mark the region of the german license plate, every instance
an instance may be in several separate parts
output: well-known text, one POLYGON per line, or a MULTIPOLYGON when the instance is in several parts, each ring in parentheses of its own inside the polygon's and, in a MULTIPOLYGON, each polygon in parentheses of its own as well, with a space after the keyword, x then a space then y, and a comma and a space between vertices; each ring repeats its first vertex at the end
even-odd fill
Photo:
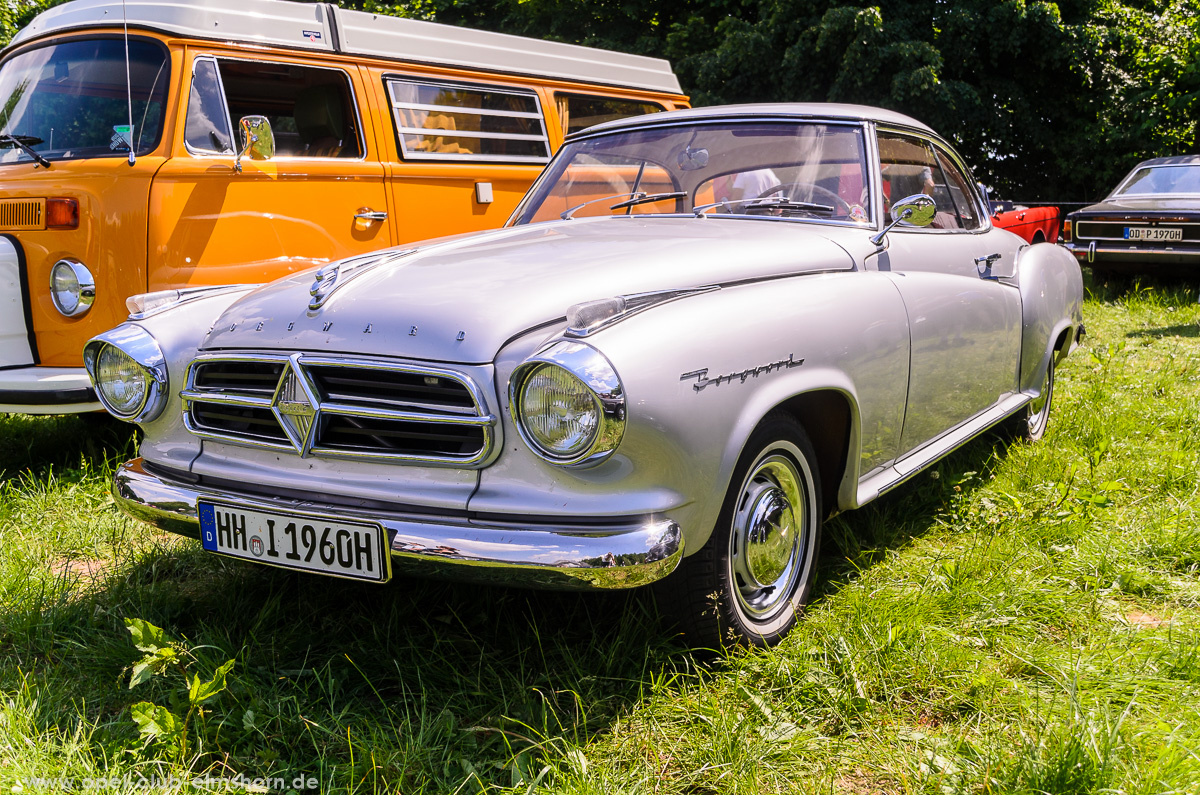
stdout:
POLYGON ((1183 241, 1183 230, 1179 227, 1125 227, 1124 232, 1125 240, 1137 240, 1153 242, 1183 241))
POLYGON ((312 515, 265 512, 230 505, 200 501, 198 505, 202 546, 209 551, 261 563, 342 577, 379 582, 387 581, 390 573, 386 536, 381 525, 345 521, 335 518, 312 515))

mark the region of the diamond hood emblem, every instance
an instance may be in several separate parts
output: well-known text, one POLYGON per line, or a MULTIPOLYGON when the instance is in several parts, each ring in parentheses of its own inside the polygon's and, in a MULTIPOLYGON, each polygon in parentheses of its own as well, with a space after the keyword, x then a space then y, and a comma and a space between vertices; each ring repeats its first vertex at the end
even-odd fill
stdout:
POLYGON ((294 360, 284 375, 276 392, 272 408, 281 426, 301 456, 306 456, 312 444, 312 434, 318 412, 317 400, 294 360))

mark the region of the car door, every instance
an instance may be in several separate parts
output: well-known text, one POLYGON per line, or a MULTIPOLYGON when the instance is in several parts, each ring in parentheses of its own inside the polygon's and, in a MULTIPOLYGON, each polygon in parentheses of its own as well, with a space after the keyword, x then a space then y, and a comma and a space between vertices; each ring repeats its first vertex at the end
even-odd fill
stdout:
POLYGON ((358 71, 294 60, 270 61, 199 54, 192 63, 182 149, 156 175, 151 194, 149 290, 185 285, 259 282, 336 259, 392 245, 383 164, 379 161, 377 141, 360 107, 364 92, 358 71), (265 115, 272 125, 276 146, 274 158, 258 161, 243 158, 235 168, 235 150, 239 145, 238 120, 247 115, 265 115))
POLYGON ((880 129, 878 135, 885 214, 890 202, 919 192, 933 196, 938 211, 932 224, 925 228, 899 226, 888 234, 888 248, 880 257, 880 270, 890 270, 908 311, 911 342, 909 391, 900 447, 902 457, 990 408, 1017 389, 1021 327, 1021 303, 1018 288, 994 279, 993 274, 1012 272, 1021 240, 992 226, 965 168, 948 149, 927 138, 909 133, 880 129))

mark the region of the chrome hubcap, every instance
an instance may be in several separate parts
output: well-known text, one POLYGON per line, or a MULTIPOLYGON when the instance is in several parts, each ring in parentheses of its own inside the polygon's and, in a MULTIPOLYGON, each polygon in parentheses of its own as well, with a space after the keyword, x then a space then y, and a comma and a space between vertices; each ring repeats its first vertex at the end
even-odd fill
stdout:
POLYGON ((1040 396, 1029 404, 1029 412, 1027 420, 1030 435, 1036 437, 1042 432, 1048 421, 1054 382, 1054 367, 1052 359, 1046 374, 1046 381, 1040 396))
POLYGON ((746 480, 737 504, 730 540, 730 560, 737 601, 749 618, 762 621, 768 620, 788 603, 803 567, 808 540, 806 495, 802 477, 790 458, 781 454, 771 454, 757 463, 746 480))

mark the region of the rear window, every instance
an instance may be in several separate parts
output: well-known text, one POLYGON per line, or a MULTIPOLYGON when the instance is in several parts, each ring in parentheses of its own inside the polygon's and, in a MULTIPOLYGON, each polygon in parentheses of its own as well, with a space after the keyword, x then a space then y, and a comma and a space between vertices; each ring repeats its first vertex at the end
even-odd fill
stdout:
POLYGON ((1118 192, 1118 194, 1200 194, 1200 164, 1196 165, 1177 165, 1146 167, 1136 170, 1118 192))
POLYGON ((411 159, 509 162, 516 163, 546 163, 551 155, 541 107, 535 92, 517 89, 484 87, 393 79, 386 80, 392 107, 397 136, 404 158, 411 159))

